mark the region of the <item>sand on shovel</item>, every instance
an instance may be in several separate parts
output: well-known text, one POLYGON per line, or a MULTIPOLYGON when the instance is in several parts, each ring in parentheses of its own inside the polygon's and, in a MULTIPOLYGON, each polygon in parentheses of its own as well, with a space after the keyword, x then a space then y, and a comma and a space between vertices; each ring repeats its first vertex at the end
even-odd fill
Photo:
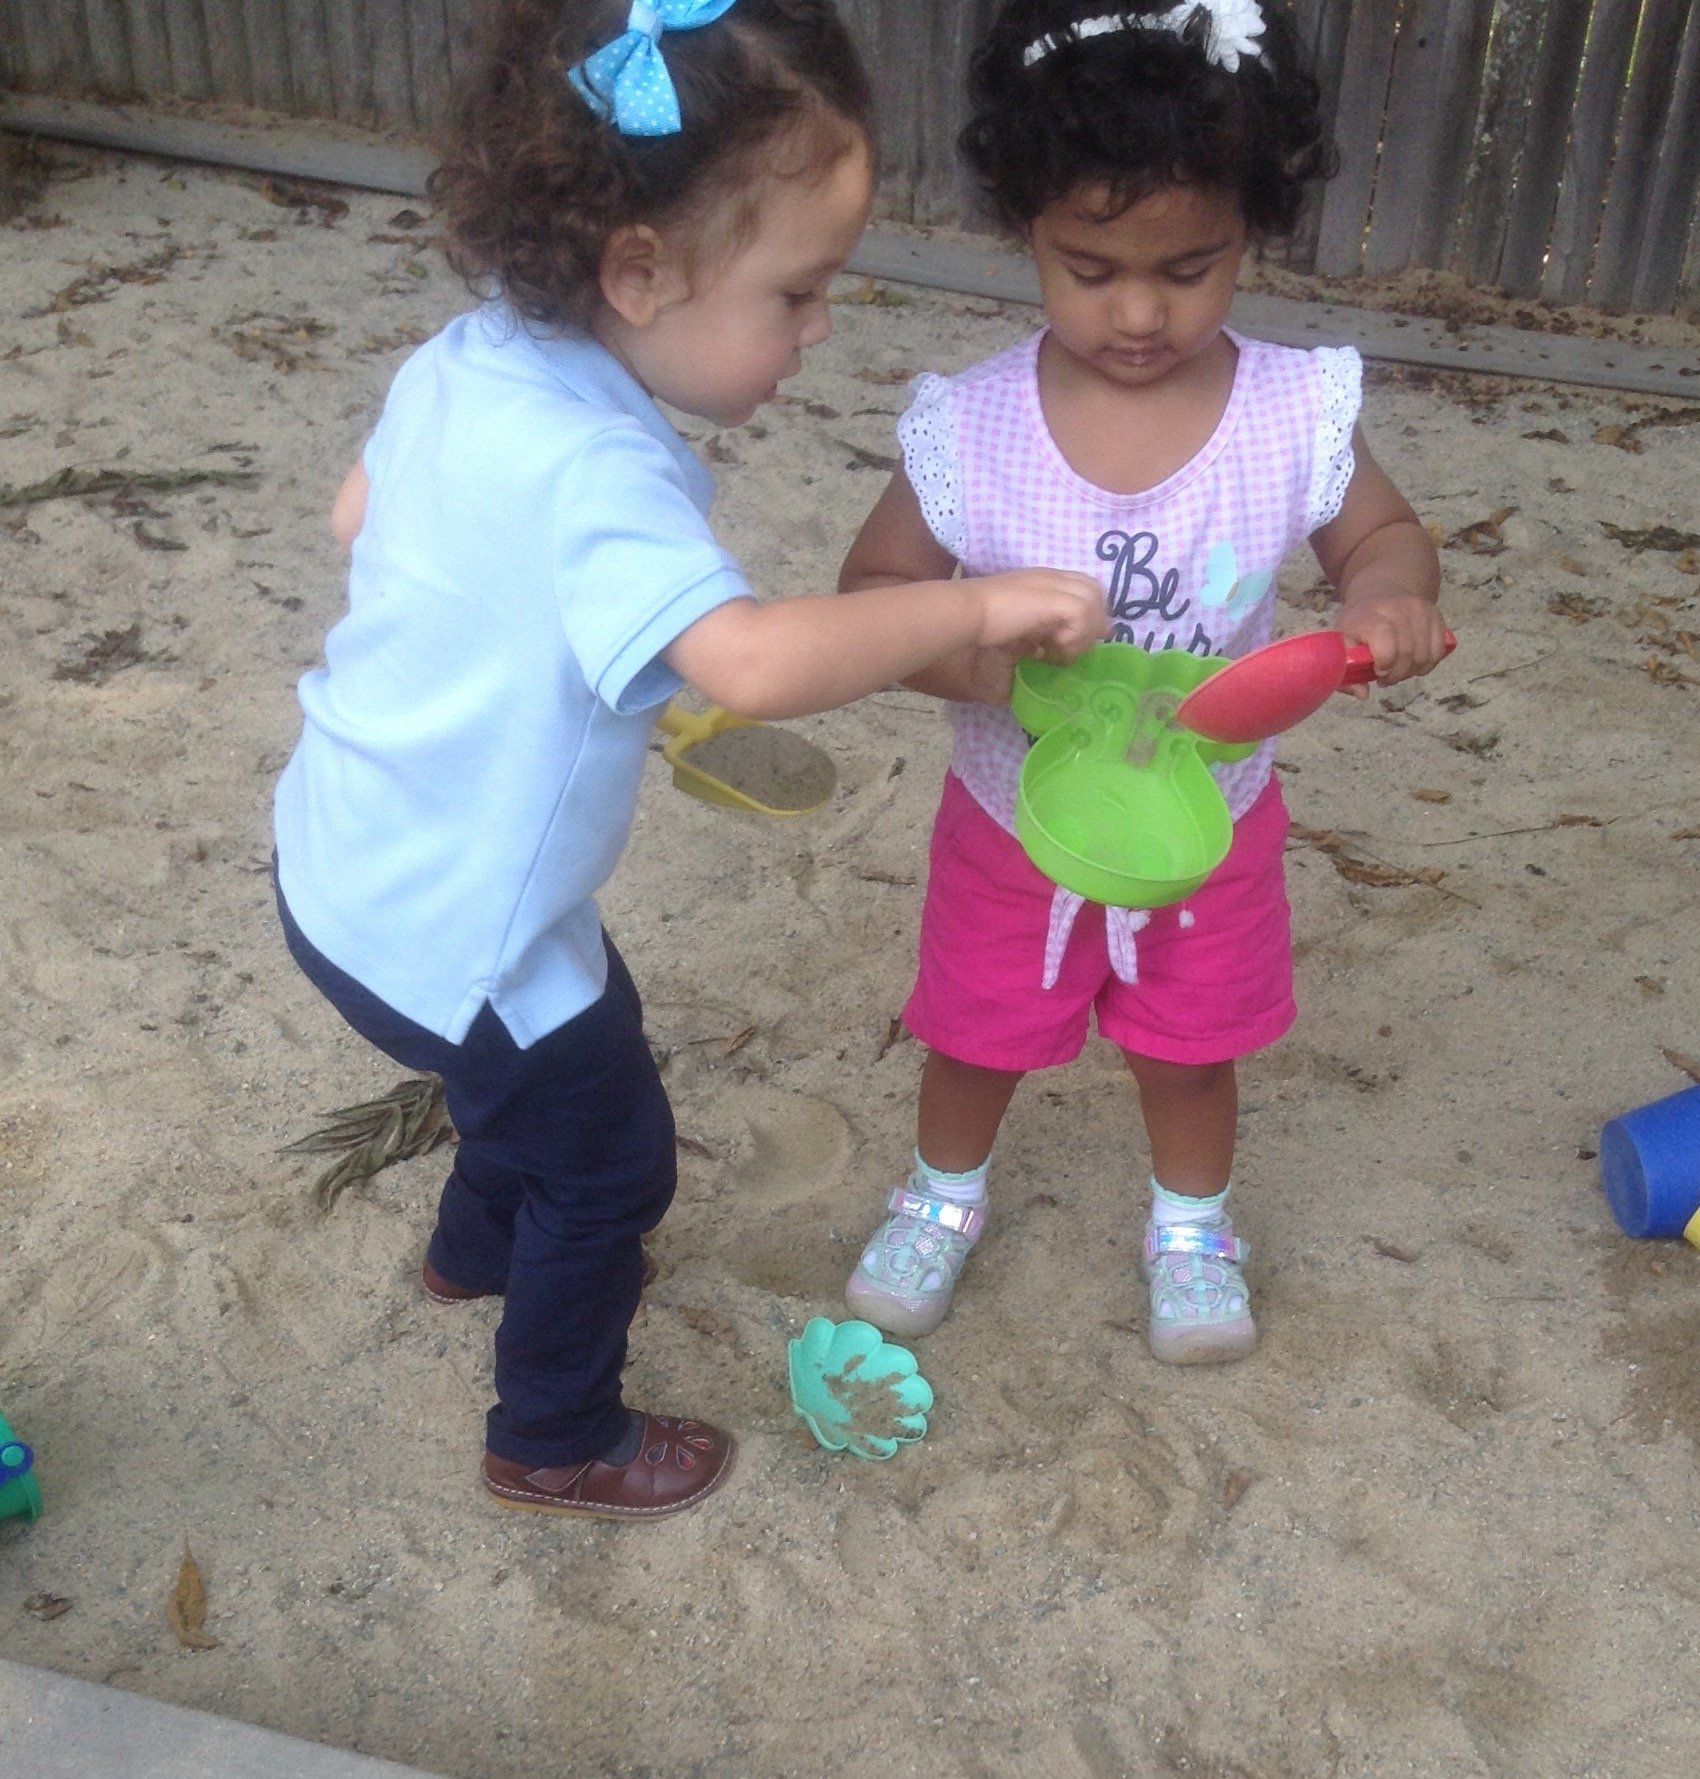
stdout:
POLYGON ((687 749, 681 759, 692 769, 718 781, 769 809, 806 810, 819 806, 832 793, 837 771, 830 757, 807 740, 779 728, 759 725, 727 730, 687 749))

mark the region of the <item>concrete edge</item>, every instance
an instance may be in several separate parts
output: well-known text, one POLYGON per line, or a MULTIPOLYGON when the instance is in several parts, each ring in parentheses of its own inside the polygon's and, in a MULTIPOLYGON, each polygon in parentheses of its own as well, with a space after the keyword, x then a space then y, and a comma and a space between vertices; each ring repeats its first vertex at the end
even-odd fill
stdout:
MULTIPOLYGON (((1235 303, 1234 324, 1248 334, 1287 345, 1351 344, 1371 359, 1435 369, 1607 388, 1615 391, 1700 400, 1700 357, 1654 347, 1487 325, 1465 325, 1248 292, 1235 303)), ((0 93, 0 128, 57 139, 422 197, 433 159, 423 146, 348 131, 345 127, 283 121, 249 125, 141 105, 124 106, 30 94, 0 93)), ((850 264, 855 273, 1004 302, 1037 303, 1037 283, 1029 261, 995 243, 888 228, 870 230, 850 264)))
POLYGON ((0 1659, 0 1779, 184 1779, 184 1775, 218 1775, 218 1779, 429 1779, 421 1770, 346 1752, 265 1729, 0 1659))

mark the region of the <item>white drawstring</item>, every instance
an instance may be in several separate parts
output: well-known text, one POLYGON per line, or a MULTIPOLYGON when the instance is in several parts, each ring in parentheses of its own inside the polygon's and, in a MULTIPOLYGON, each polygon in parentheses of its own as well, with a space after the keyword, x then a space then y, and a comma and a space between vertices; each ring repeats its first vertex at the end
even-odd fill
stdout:
MULTIPOLYGON (((1149 925, 1150 911, 1111 907, 1106 909, 1106 937, 1111 967, 1118 980, 1131 987, 1138 982, 1137 936, 1149 925)), ((1059 886, 1054 893, 1051 907, 1042 985, 1045 990, 1053 989, 1059 979, 1062 962, 1078 916, 1085 904, 1084 898, 1059 886)), ((1191 916, 1183 913, 1182 925, 1191 925, 1191 916)))
POLYGON ((1106 912, 1106 936, 1111 967, 1118 980, 1130 987, 1138 983, 1137 935, 1149 925, 1151 917, 1150 911, 1109 908, 1106 912))

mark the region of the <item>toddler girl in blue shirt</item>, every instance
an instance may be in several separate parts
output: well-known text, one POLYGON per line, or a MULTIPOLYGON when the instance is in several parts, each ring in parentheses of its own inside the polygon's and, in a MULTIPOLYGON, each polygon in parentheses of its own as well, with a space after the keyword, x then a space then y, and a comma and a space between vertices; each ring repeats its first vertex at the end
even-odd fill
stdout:
POLYGON ((1047 570, 761 605, 706 521, 713 484, 656 402, 729 426, 746 422, 831 330, 826 292, 865 227, 874 182, 866 80, 830 0, 501 0, 434 189, 456 266, 491 295, 406 362, 332 516, 351 557, 349 609, 300 689, 305 729, 275 797, 280 915, 295 959, 355 1029, 406 1066, 441 1074, 460 1144, 422 1270, 425 1293, 442 1304, 504 1294, 482 1479, 508 1505, 646 1519, 694 1505, 726 1477, 734 1442, 706 1422, 628 1411, 619 1392, 627 1328, 643 1287, 641 1235, 659 1222, 675 1189, 674 1128, 629 973, 601 927, 594 898, 625 845, 655 712, 684 683, 742 715, 785 717, 834 708, 973 645, 1075 658, 1105 629, 1095 582, 1047 570))

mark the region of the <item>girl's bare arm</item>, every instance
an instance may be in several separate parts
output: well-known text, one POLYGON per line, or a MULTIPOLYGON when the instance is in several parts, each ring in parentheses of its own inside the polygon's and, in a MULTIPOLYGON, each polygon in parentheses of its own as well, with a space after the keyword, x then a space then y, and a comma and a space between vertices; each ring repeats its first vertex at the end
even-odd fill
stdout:
POLYGON ((1038 655, 1061 662, 1072 661, 1102 638, 1106 625, 1101 590, 1091 578, 1048 570, 1032 570, 973 579, 889 582, 835 597, 787 598, 764 604, 742 598, 721 606, 693 624, 664 654, 673 669, 716 703, 738 714, 759 718, 783 718, 832 709, 918 674, 930 664, 975 649, 1038 655))
POLYGON ((1339 516, 1316 532, 1311 540, 1321 567, 1342 596, 1337 625, 1349 640, 1371 647, 1381 682, 1390 684, 1429 672, 1445 655, 1445 627, 1439 612, 1440 562, 1433 542, 1412 508, 1371 455, 1360 428, 1354 438, 1356 469, 1339 516))
MULTIPOLYGON (((852 593, 879 587, 948 580, 957 573, 958 563, 934 538, 906 473, 899 468, 870 513, 847 556, 839 577, 840 593, 852 593)), ((1017 654, 970 648, 924 668, 903 680, 911 689, 947 700, 1007 703, 1017 654)))

